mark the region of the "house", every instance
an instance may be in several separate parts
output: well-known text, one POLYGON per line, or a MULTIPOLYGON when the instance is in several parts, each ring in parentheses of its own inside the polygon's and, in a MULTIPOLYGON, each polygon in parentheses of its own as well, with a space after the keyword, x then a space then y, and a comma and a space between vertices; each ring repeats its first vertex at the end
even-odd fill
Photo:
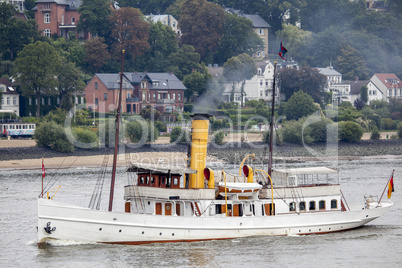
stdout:
POLYGON ((54 34, 58 35, 67 39, 71 33, 78 36, 78 38, 87 38, 90 36, 81 32, 77 32, 76 26, 79 20, 80 16, 78 12, 78 8, 81 4, 81 0, 37 0, 35 8, 32 9, 35 13, 35 19, 37 23, 39 31, 42 31, 42 35, 49 37, 54 34))
POLYGON ((357 79, 353 81, 342 81, 342 83, 332 85, 332 89, 333 95, 336 95, 336 100, 335 100, 337 104, 347 101, 353 104, 356 100, 361 98, 360 95, 360 91, 362 86, 367 86, 369 82, 369 80, 359 80, 357 79))
MULTIPOLYGON (((246 100, 257 100, 262 99, 267 102, 272 102, 272 90, 273 86, 274 66, 270 61, 264 61, 262 62, 256 62, 257 68, 257 74, 250 79, 245 81, 242 95, 242 89, 241 89, 243 82, 228 82, 224 83, 224 89, 222 95, 222 101, 226 103, 235 102, 241 105, 242 101, 244 105, 246 100)), ((209 67, 208 69, 210 74, 215 78, 219 78, 223 72, 223 68, 219 67, 209 67)), ((275 103, 280 103, 279 82, 276 86, 275 103)))
POLYGON ((25 2, 25 0, 0 0, 0 3, 4 2, 7 3, 12 4, 16 6, 19 12, 23 12, 26 11, 25 2))
POLYGON ((391 73, 375 73, 370 79, 370 81, 367 86, 368 87, 368 91, 369 103, 374 100, 383 100, 389 102, 391 98, 402 99, 402 85, 401 81, 395 74, 391 73))
MULTIPOLYGON (((184 103, 184 91, 186 88, 178 78, 172 73, 124 73, 122 91, 122 113, 140 113, 141 109, 149 105, 164 114, 179 112, 183 111, 184 103)), ((108 74, 97 73, 88 83, 84 90, 87 102, 87 108, 102 112, 107 112, 114 111, 118 102, 118 94, 120 86, 120 77, 118 73, 108 74)))
POLYGON ((144 16, 149 19, 153 22, 155 23, 157 22, 161 22, 163 25, 168 26, 179 36, 181 35, 181 33, 178 27, 178 21, 171 15, 167 14, 155 15, 151 14, 151 15, 144 16))
POLYGON ((331 66, 329 66, 325 68, 318 68, 320 67, 313 68, 323 75, 326 76, 327 82, 324 88, 325 93, 326 92, 332 92, 332 105, 336 105, 342 102, 343 101, 350 101, 349 94, 350 96, 350 85, 346 83, 342 83, 342 74, 338 72, 330 65, 331 66))
POLYGON ((0 91, 2 94, 1 103, 1 107, 0 111, 14 111, 14 113, 18 116, 20 115, 20 111, 19 105, 20 107, 19 98, 19 94, 16 89, 14 85, 6 78, 0 78, 0 91))
POLYGON ((254 56, 261 59, 267 56, 268 56, 268 30, 271 26, 262 18, 259 15, 255 14, 244 14, 242 11, 231 8, 225 8, 226 11, 233 14, 237 14, 239 16, 247 19, 251 21, 252 23, 254 32, 261 38, 264 44, 264 50, 262 51, 258 51, 254 56))

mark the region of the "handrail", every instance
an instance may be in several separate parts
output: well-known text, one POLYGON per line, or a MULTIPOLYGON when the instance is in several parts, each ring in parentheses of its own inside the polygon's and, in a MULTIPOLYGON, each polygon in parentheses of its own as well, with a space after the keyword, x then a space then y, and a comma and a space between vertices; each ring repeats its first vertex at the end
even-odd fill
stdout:
POLYGON ((60 184, 59 186, 47 192, 47 199, 53 199, 56 194, 60 188, 61 186, 60 184), (55 191, 52 197, 49 198, 49 193, 53 192, 54 191, 55 191))

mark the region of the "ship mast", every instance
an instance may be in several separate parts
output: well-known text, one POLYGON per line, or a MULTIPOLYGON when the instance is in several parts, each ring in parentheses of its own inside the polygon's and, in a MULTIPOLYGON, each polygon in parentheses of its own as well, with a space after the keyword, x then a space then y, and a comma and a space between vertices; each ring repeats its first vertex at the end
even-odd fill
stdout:
POLYGON ((118 105, 116 110, 116 114, 115 141, 114 153, 113 164, 112 175, 110 191, 109 204, 109 211, 112 211, 113 203, 114 190, 116 173, 117 165, 117 160, 119 141, 119 129, 120 121, 121 109, 122 93, 123 77, 124 55, 125 51, 123 48, 122 53, 121 69, 120 76, 120 85, 118 97, 118 105))
POLYGON ((272 178, 272 168, 273 148, 273 140, 274 120, 274 116, 275 106, 274 108, 275 103, 276 75, 276 69, 277 63, 275 60, 274 65, 274 70, 273 85, 272 102, 271 119, 270 126, 270 130, 269 134, 270 134, 269 154, 268 173, 270 178, 272 178))

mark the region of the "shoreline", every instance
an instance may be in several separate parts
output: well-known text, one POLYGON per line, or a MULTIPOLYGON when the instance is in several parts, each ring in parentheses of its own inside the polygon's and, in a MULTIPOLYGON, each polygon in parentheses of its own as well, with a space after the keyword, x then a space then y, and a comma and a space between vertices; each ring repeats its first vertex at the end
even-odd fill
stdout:
MULTIPOLYGON (((306 146, 290 144, 275 145, 273 157, 276 163, 287 162, 305 162, 372 159, 402 159, 402 140, 380 140, 376 141, 366 140, 358 143, 316 144, 306 146)), ((89 167, 101 167, 105 156, 108 155, 108 166, 112 166, 113 148, 105 148, 89 150, 79 149, 72 153, 62 153, 40 147, 0 147, 0 170, 42 169, 42 157, 45 157, 45 169, 89 167)), ((132 162, 149 163, 155 164, 160 163, 176 165, 185 165, 187 158, 187 145, 181 144, 147 144, 137 148, 127 147, 120 151, 117 163, 118 167, 127 165, 124 154, 129 154, 132 162)), ((218 146, 208 145, 207 162, 213 165, 220 164, 240 164, 241 160, 247 155, 255 153, 255 163, 267 163, 267 145, 260 142, 233 142, 218 146)))

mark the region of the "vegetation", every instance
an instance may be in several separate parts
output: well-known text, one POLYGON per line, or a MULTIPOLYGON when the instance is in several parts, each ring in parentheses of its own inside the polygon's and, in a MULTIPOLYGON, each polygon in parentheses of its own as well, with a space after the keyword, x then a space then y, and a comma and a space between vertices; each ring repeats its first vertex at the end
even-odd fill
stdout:
POLYGON ((184 144, 189 142, 190 140, 190 132, 180 127, 174 127, 170 133, 170 143, 180 143, 184 144))
POLYGON ((211 142, 214 144, 219 145, 223 145, 224 143, 224 135, 223 131, 218 131, 213 134, 211 142))
POLYGON ((309 115, 313 113, 317 110, 317 108, 314 104, 312 97, 302 91, 297 91, 299 92, 294 93, 287 103, 285 107, 284 114, 286 116, 287 120, 298 120, 298 119, 309 115))
POLYGON ((151 122, 143 120, 137 120, 127 123, 126 128, 126 135, 129 141, 133 143, 143 144, 151 142, 154 142, 159 136, 159 132, 154 126, 151 122))
POLYGON ((340 140, 347 142, 359 142, 363 134, 363 130, 357 123, 350 121, 343 121, 345 122, 340 122, 338 126, 339 128, 339 136, 340 140))
POLYGON ((61 152, 74 152, 74 146, 68 140, 63 127, 53 122, 45 122, 36 127, 34 138, 37 142, 37 146, 45 147, 61 152))

